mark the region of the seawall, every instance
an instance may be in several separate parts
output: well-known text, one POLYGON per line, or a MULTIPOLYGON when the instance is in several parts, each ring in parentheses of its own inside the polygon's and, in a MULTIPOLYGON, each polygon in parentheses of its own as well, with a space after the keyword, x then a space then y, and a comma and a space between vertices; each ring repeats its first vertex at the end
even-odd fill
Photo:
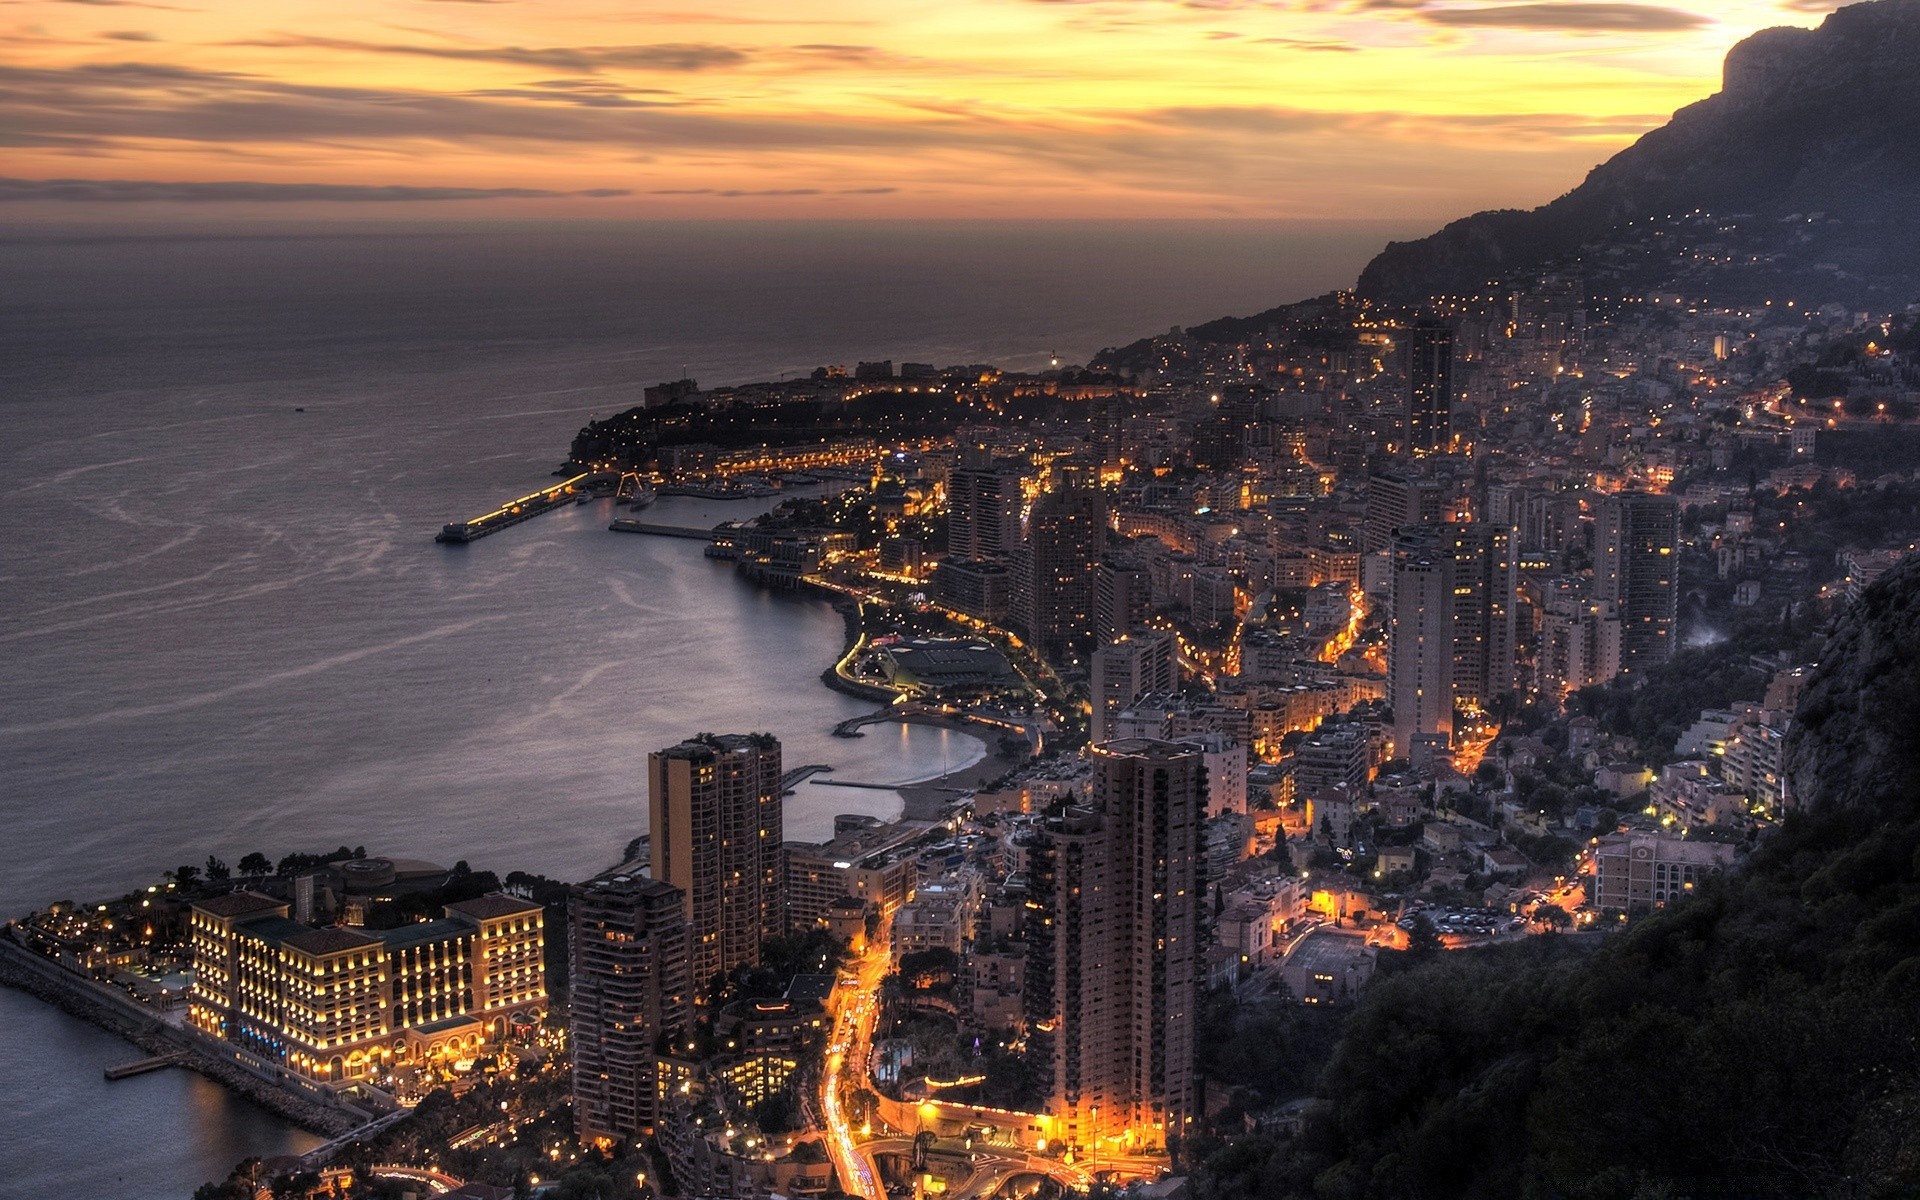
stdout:
POLYGON ((201 1038, 172 1026, 134 1001, 45 959, 22 946, 10 936, 0 935, 0 986, 11 987, 120 1038, 150 1055, 186 1054, 180 1065, 217 1083, 295 1125, 321 1136, 336 1136, 362 1124, 365 1116, 342 1108, 331 1107, 283 1089, 238 1065, 215 1056, 201 1038))

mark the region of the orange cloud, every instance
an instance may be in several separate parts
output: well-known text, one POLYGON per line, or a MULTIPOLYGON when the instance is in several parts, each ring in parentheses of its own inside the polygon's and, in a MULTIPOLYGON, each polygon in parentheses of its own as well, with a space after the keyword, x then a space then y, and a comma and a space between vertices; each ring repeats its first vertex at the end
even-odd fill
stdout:
POLYGON ((1811 22, 1802 0, 1723 0, 1665 4, 1494 0, 950 0, 938 6, 887 6, 876 0, 816 0, 804 8, 758 0, 626 17, 595 0, 333 0, 323 8, 284 0, 201 0, 193 7, 134 0, 0 0, 0 135, 16 185, 11 212, 146 202, 338 204, 384 197, 512 211, 581 203, 629 214, 829 212, 875 216, 1366 216, 1436 220, 1483 207, 1534 204, 1567 189, 1593 163, 1717 85, 1719 59, 1734 40, 1766 24, 1811 22))

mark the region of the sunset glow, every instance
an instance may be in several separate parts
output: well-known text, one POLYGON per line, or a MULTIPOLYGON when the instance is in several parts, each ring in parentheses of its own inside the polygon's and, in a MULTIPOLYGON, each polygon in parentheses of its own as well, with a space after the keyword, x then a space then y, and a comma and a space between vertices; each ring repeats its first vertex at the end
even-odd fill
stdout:
POLYGON ((637 216, 1089 216, 1438 217, 1547 200, 1675 109, 1715 91, 1724 50, 1759 27, 1818 20, 1806 3, 1742 0, 1668 4, 1427 0, 741 0, 710 6, 571 0, 14 0, 0 8, 0 141, 9 145, 0 194, 15 215, 202 210, 210 200, 278 201, 282 211, 343 211, 348 200, 459 200, 462 210, 637 216))

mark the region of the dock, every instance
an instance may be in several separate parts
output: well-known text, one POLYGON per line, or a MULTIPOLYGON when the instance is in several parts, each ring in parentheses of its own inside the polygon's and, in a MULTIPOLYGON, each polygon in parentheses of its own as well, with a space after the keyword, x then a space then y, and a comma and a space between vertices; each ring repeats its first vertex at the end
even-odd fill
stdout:
POLYGON ((496 509, 470 521, 446 524, 434 540, 443 544, 464 545, 531 518, 600 493, 606 479, 600 472, 587 472, 572 477, 556 485, 507 502, 496 509))
POLYGON ((610 531, 709 541, 713 537, 713 530, 652 523, 626 518, 613 520, 609 527, 610 531))
POLYGON ((186 1052, 177 1052, 152 1057, 107 1068, 103 1072, 105 1080, 116 1081, 164 1069, 184 1063, 187 1058, 186 1052))
POLYGON ((782 795, 791 795, 798 785, 816 774, 832 772, 833 768, 827 764, 809 764, 783 772, 781 783, 782 795))
POLYGON ((810 781, 816 786, 827 786, 869 790, 896 791, 900 787, 909 785, 875 783, 825 779, 814 779, 810 781))

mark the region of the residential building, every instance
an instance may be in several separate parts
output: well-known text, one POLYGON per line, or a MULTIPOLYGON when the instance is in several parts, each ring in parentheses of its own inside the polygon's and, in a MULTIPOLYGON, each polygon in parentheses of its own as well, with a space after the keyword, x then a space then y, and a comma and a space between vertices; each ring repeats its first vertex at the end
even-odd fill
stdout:
POLYGON ((1602 838, 1595 855, 1596 865, 1594 907, 1636 913, 1663 906, 1692 892, 1706 877, 1731 865, 1736 853, 1732 845, 1646 833, 1636 833, 1602 838))
POLYGON ((1407 330, 1404 338, 1406 371, 1408 380, 1407 445, 1412 455, 1444 453, 1452 446, 1451 416, 1454 394, 1453 367, 1453 331, 1445 325, 1423 321, 1407 330))
POLYGON ((1145 632, 1136 634, 1126 634, 1094 651, 1091 662, 1091 740, 1095 745, 1108 739, 1114 718, 1145 693, 1173 691, 1178 686, 1177 647, 1173 634, 1165 632, 1145 632))
POLYGON ((1109 511, 1100 492, 1085 487, 1065 487, 1042 498, 1033 508, 1025 541, 1015 555, 1012 620, 1048 660, 1059 660, 1091 651, 1094 637, 1094 579, 1106 545, 1109 511))
POLYGON ((652 877, 681 890, 691 932, 689 960, 696 989, 714 974, 760 961, 762 941, 786 931, 781 746, 770 734, 704 735, 649 755, 652 877))
POLYGON ((1030 919, 1026 996, 1030 1057, 1061 1134, 1071 1146, 1086 1147, 1096 1142, 1114 1149, 1164 1146, 1168 1134, 1183 1134, 1195 1114, 1194 1030, 1202 963, 1200 953, 1201 760, 1193 750, 1163 742, 1128 739, 1091 750, 1096 766, 1095 801, 1049 818, 1029 857, 1030 919))
POLYGON ((618 1142, 654 1132, 666 1111, 666 1082, 670 1072, 659 1047, 690 1029, 693 982, 689 972, 689 931, 682 892, 666 883, 630 874, 613 874, 573 886, 569 897, 570 1019, 575 1125, 580 1140, 618 1142))
POLYGON ((988 449, 970 448, 962 452, 948 479, 948 558, 953 561, 1003 560, 1012 555, 1019 544, 1023 501, 1020 473, 1010 464, 996 461, 988 449))
POLYGON ((1600 506, 1596 535, 1594 571, 1596 598, 1613 606, 1620 622, 1620 672, 1634 677, 1671 658, 1676 646, 1679 586, 1679 509, 1671 498, 1652 494, 1625 493, 1606 497, 1600 506))

